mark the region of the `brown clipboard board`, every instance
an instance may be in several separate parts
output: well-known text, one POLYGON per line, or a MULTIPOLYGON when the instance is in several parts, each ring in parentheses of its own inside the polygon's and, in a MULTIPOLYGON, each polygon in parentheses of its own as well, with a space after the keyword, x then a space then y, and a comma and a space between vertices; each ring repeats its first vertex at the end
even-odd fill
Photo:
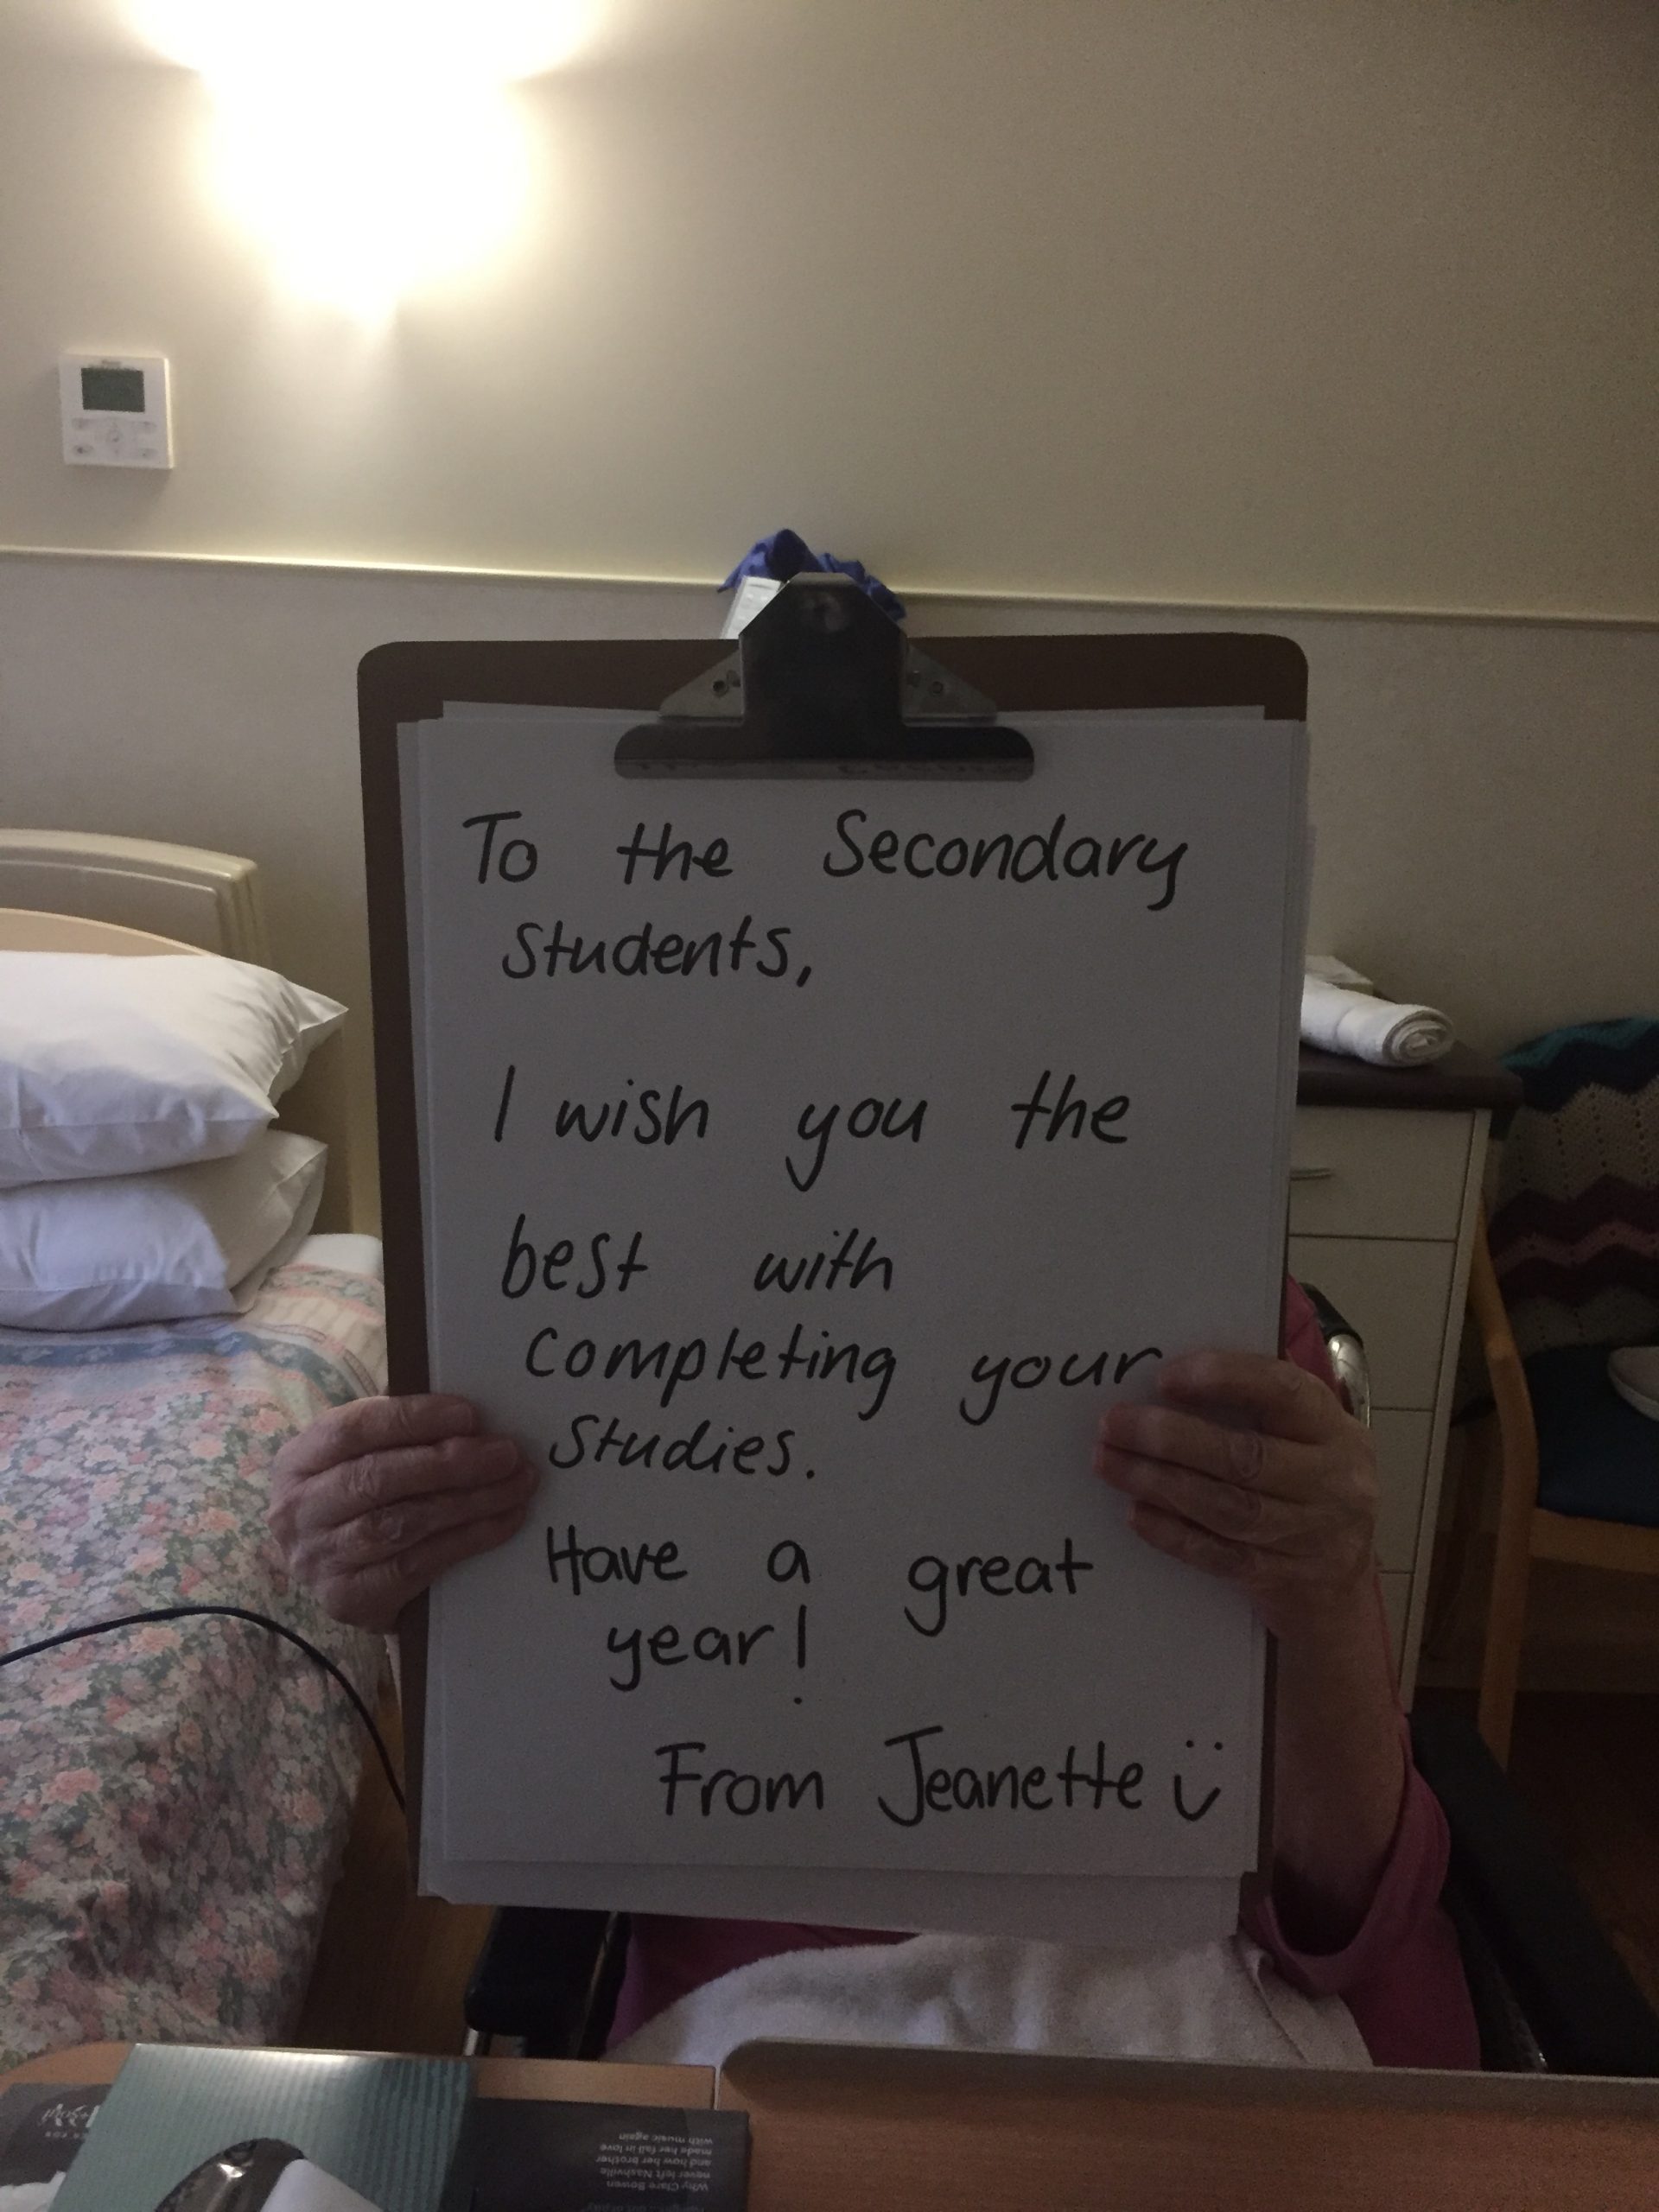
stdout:
MULTIPOLYGON (((370 651, 358 666, 358 699, 378 1137, 390 1392, 420 1393, 430 1387, 397 741, 400 726, 440 717, 448 703, 654 711, 662 701, 732 655, 729 639, 643 639, 390 643, 370 651)), ((1010 713, 1237 708, 1284 721, 1306 719, 1306 658, 1294 640, 1273 633, 1178 632, 917 637, 913 642, 1010 713)), ((409 1848, 418 1880, 425 1722, 428 1602, 423 1595, 398 1621, 409 1848)), ((1273 1650, 1268 1643, 1261 1863, 1267 1865, 1271 1814, 1273 1650)))

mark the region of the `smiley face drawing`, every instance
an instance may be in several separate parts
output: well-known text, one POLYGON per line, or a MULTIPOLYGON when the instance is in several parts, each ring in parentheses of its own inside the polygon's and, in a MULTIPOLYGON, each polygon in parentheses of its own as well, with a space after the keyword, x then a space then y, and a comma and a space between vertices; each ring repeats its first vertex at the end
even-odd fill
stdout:
MULTIPOLYGON (((1185 1775, 1178 1770, 1173 1777, 1173 1791, 1175 1808, 1182 1819, 1192 1824, 1203 1819, 1216 1804, 1221 1793, 1219 1783, 1211 1786, 1194 1806, 1187 1802, 1187 1786, 1185 1775)), ((1189 1753, 1196 1750, 1195 1739, 1186 1739, 1185 1749, 1189 1753)), ((1215 1742, 1213 1751, 1219 1755, 1225 1748, 1222 1742, 1215 1742)))

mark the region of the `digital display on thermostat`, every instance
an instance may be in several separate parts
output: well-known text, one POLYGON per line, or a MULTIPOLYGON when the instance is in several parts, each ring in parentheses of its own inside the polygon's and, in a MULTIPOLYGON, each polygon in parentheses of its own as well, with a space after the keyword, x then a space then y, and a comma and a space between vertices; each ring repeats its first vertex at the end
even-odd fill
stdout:
POLYGON ((145 411, 145 379, 143 369, 117 366, 83 366, 80 371, 81 404, 88 410, 118 411, 142 414, 145 411))

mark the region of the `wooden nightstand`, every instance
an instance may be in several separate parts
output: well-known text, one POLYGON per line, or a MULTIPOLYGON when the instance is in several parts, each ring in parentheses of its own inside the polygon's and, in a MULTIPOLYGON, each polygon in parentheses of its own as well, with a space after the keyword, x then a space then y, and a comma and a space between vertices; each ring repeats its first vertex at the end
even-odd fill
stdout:
POLYGON ((1316 1286, 1351 1322, 1364 1342, 1372 1380, 1372 1423, 1382 1492, 1377 1544, 1383 1590, 1407 1706, 1414 1688, 1473 1234, 1493 1116, 1503 1122, 1520 1100, 1520 1082, 1497 1064, 1461 1046, 1430 1069, 1389 1071, 1304 1047, 1292 1151, 1290 1270, 1300 1281, 1316 1286))

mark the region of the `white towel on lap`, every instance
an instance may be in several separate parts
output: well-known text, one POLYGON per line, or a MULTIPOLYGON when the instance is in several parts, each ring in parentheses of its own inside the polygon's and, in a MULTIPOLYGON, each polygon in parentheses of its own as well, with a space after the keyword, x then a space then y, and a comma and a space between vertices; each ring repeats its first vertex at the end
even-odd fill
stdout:
POLYGON ((1399 1004, 1307 977, 1303 983, 1300 1033, 1306 1043, 1381 1065, 1422 1065, 1441 1058, 1454 1041, 1451 1023, 1444 1014, 1427 1006, 1399 1004))
POLYGON ((1365 2067, 1371 2063, 1351 2014, 1338 1999, 1309 1999, 1280 1978, 1259 1948, 1241 1936, 1153 1958, 1084 1948, 957 1936, 924 1935, 894 1944, 790 1952, 739 1968, 681 1999, 608 2054, 624 2061, 720 2065, 736 2046, 758 2038, 1295 2066, 1365 2067))

